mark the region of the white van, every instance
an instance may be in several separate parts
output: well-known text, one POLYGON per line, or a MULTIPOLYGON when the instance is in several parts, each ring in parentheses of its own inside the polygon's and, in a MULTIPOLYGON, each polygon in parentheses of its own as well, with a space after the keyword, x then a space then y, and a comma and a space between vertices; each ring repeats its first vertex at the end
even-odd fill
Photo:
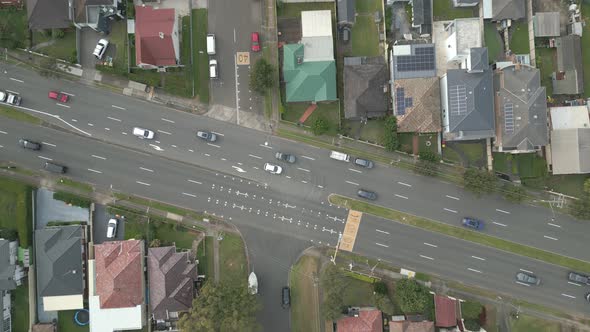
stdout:
POLYGON ((207 54, 212 55, 216 54, 215 41, 215 35, 213 34, 208 34, 206 38, 207 46, 207 54))
POLYGON ((349 162, 350 160, 350 156, 347 154, 340 152, 335 151, 331 151, 330 158, 342 161, 349 162))
POLYGON ((218 78, 218 71, 217 62, 215 59, 211 59, 209 62, 210 74, 210 78, 218 78))

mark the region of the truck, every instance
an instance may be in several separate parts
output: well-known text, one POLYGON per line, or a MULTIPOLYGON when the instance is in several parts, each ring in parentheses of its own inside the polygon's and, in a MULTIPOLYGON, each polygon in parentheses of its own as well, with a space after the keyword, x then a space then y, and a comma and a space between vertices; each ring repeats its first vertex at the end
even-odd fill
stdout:
POLYGON ((330 158, 342 161, 348 162, 350 161, 350 157, 348 154, 336 151, 331 151, 330 158))

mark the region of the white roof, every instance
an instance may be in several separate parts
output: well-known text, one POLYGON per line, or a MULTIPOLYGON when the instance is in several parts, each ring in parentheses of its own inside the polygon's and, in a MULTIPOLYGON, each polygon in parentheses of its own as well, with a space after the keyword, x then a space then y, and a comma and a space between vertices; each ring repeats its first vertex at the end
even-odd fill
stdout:
POLYGON ((551 150, 553 174, 573 174, 590 173, 590 127, 583 129, 569 129, 555 130, 551 132, 551 150))
POLYGON ((552 127, 553 130, 567 129, 584 128, 590 128, 590 120, 588 108, 585 104, 581 106, 551 107, 550 111, 552 127))
POLYGON ((331 25, 332 19, 330 10, 320 10, 316 11, 301 11, 302 37, 315 37, 328 36, 332 37, 332 29, 331 25))
POLYGON ((304 62, 313 61, 330 61, 334 60, 333 40, 331 36, 320 36, 316 37, 303 37, 301 42, 304 46, 304 62))

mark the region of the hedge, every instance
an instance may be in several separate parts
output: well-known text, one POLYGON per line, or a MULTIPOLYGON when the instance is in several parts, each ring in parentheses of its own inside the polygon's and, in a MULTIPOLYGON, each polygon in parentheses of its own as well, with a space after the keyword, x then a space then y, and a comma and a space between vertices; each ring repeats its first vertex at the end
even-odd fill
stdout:
POLYGON ((80 197, 76 195, 65 192, 59 191, 53 194, 53 199, 63 201, 68 204, 84 208, 89 208, 92 202, 88 199, 80 197))

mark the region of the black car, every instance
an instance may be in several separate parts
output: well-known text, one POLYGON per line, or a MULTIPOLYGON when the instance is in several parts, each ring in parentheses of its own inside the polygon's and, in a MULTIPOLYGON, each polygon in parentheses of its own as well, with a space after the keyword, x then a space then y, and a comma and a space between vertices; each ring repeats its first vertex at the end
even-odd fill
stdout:
POLYGON ((296 158, 294 155, 290 154, 283 153, 281 152, 277 152, 275 155, 276 159, 284 161, 290 163, 294 163, 296 162, 296 158))
POLYGON ((590 277, 574 272, 569 272, 568 275, 568 280, 573 282, 590 285, 590 277))
POLYGON ((370 200, 376 200, 377 198, 377 194, 374 192, 362 189, 359 189, 357 192, 357 196, 370 200))
POLYGON ((284 309, 288 309, 290 306, 290 288, 287 286, 286 286, 282 288, 282 306, 284 309))
POLYGON ((516 276, 516 280, 519 282, 524 283, 530 285, 539 285, 540 283, 540 279, 536 276, 534 274, 522 272, 518 272, 516 276))
POLYGON ((19 144, 22 148, 34 150, 40 150, 41 148, 41 144, 37 142, 32 141, 24 138, 20 138, 22 139, 19 139, 19 144))
POLYGON ((217 135, 214 133, 207 131, 197 131, 196 135, 197 137, 209 142, 215 142, 217 139, 217 135))
POLYGON ((355 158, 354 163, 355 165, 370 169, 374 167, 374 163, 372 161, 365 159, 359 158, 355 158))

